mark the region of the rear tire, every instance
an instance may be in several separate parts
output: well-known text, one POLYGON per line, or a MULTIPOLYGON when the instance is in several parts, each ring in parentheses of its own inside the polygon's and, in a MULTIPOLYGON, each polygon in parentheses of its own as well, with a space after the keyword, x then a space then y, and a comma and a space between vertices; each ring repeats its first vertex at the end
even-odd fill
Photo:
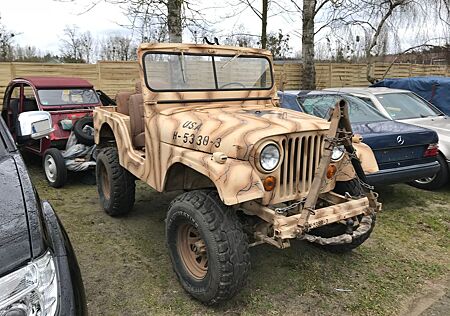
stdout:
POLYGON ((134 204, 135 198, 135 177, 119 164, 119 158, 116 148, 111 147, 102 150, 97 157, 96 176, 97 186, 100 202, 105 212, 111 216, 117 216, 124 215, 130 212, 134 204))
POLYGON ((230 299, 240 290, 246 281, 250 266, 250 259, 247 238, 243 231, 235 210, 223 204, 216 191, 200 190, 185 193, 179 196, 171 203, 166 220, 166 237, 173 268, 183 288, 192 296, 208 306, 230 299))
POLYGON ((449 180, 449 173, 447 161, 445 159, 440 153, 437 157, 437 160, 440 164, 440 168, 438 172, 432 177, 422 179, 418 179, 409 183, 410 185, 420 189, 429 190, 436 190, 441 188, 447 184, 449 180))
POLYGON ((45 151, 43 158, 43 167, 45 174, 47 180, 50 186, 57 188, 63 187, 67 180, 67 169, 65 164, 65 160, 61 153, 58 149, 54 148, 50 148, 45 151))

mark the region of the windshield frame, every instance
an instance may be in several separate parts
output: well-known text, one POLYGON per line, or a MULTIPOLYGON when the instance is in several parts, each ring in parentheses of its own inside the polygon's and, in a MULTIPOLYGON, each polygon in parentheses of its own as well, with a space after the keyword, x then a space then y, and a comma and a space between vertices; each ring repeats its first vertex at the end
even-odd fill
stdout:
POLYGON ((52 88, 41 88, 34 90, 36 91, 35 96, 38 102, 43 108, 58 109, 59 107, 62 108, 69 106, 72 107, 80 107, 84 108, 89 107, 93 107, 99 104, 100 103, 100 99, 95 89, 94 88, 78 87, 66 88, 54 87, 52 88), (92 90, 97 99, 95 103, 76 103, 54 104, 46 104, 42 103, 42 100, 39 92, 42 91, 49 91, 51 90, 92 90))
POLYGON ((439 117, 445 115, 445 114, 432 104, 420 96, 415 93, 411 91, 406 91, 404 92, 398 92, 380 93, 374 94, 377 101, 381 106, 386 113, 394 120, 405 120, 412 119, 431 118, 429 117, 434 118, 439 117), (392 116, 391 112, 390 112, 379 98, 379 96, 385 96, 388 95, 405 95, 410 96, 419 100, 418 102, 422 101, 425 105, 425 106, 436 114, 435 116, 420 116, 407 117, 397 118, 392 116))
POLYGON ((221 54, 205 53, 183 52, 173 52, 154 50, 143 52, 142 58, 142 62, 144 78, 145 83, 147 88, 151 91, 156 93, 173 92, 194 92, 211 91, 218 92, 241 91, 254 91, 263 90, 268 91, 272 89, 274 85, 273 65, 269 57, 263 55, 239 54, 221 54), (218 84, 218 80, 216 68, 216 64, 213 57, 247 58, 257 58, 266 59, 269 65, 271 83, 270 87, 258 88, 231 88, 225 89, 213 88, 215 89, 207 88, 181 89, 155 89, 150 86, 148 80, 146 62, 146 56, 149 54, 180 55, 212 57, 212 65, 214 78, 215 82, 214 83, 217 88, 218 84))

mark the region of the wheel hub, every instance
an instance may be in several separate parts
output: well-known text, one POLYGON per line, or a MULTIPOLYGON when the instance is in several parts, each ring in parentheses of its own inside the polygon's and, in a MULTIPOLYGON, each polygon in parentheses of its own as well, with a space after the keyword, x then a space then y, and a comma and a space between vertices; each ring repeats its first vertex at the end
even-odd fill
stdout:
POLYGON ((208 268, 208 263, 207 250, 206 245, 204 241, 201 237, 197 229, 193 225, 189 224, 183 224, 179 227, 178 234, 177 245, 178 251, 185 267, 187 271, 191 274, 191 276, 197 279, 202 279, 206 276, 208 268))
POLYGON ((56 164, 52 156, 48 155, 45 158, 45 165, 44 163, 45 169, 45 173, 47 178, 50 182, 54 182, 56 181, 57 173, 56 164))
POLYGON ((415 180, 416 183, 421 184, 428 184, 432 182, 436 177, 437 176, 436 174, 430 177, 427 177, 415 180))

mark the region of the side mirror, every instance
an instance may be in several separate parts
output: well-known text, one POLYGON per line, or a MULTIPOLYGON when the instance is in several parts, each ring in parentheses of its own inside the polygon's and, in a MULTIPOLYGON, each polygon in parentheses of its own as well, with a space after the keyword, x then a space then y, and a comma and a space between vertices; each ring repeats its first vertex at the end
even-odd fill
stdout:
POLYGON ((35 140, 43 138, 51 134, 54 130, 52 126, 52 121, 50 113, 43 111, 30 111, 19 114, 18 119, 18 124, 19 126, 17 138, 20 143, 24 142, 30 139, 34 139, 35 140))

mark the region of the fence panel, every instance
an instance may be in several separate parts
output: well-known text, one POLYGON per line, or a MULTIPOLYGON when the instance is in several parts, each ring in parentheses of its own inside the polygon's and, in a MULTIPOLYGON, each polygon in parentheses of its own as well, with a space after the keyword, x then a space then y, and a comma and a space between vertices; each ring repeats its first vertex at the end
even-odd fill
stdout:
MULTIPOLYGON (((13 78, 23 76, 63 76, 84 78, 94 84, 96 88, 102 90, 113 98, 118 91, 133 91, 135 83, 139 77, 139 65, 135 62, 100 62, 96 64, 61 64, 39 63, 0 63, 0 102, 3 103, 3 95, 7 84, 13 78)), ((366 86, 370 84, 366 79, 367 64, 331 63, 316 63, 316 85, 318 89, 333 87, 356 86, 366 86)), ((445 65, 401 64, 395 64, 391 66, 387 63, 376 62, 373 66, 372 73, 376 78, 389 77, 432 76, 450 76, 450 67, 445 65)), ((298 62, 286 61, 276 61, 274 65, 274 80, 279 87, 283 76, 285 83, 284 90, 297 90, 301 88, 302 76, 309 74, 303 73, 302 65, 298 62)))

